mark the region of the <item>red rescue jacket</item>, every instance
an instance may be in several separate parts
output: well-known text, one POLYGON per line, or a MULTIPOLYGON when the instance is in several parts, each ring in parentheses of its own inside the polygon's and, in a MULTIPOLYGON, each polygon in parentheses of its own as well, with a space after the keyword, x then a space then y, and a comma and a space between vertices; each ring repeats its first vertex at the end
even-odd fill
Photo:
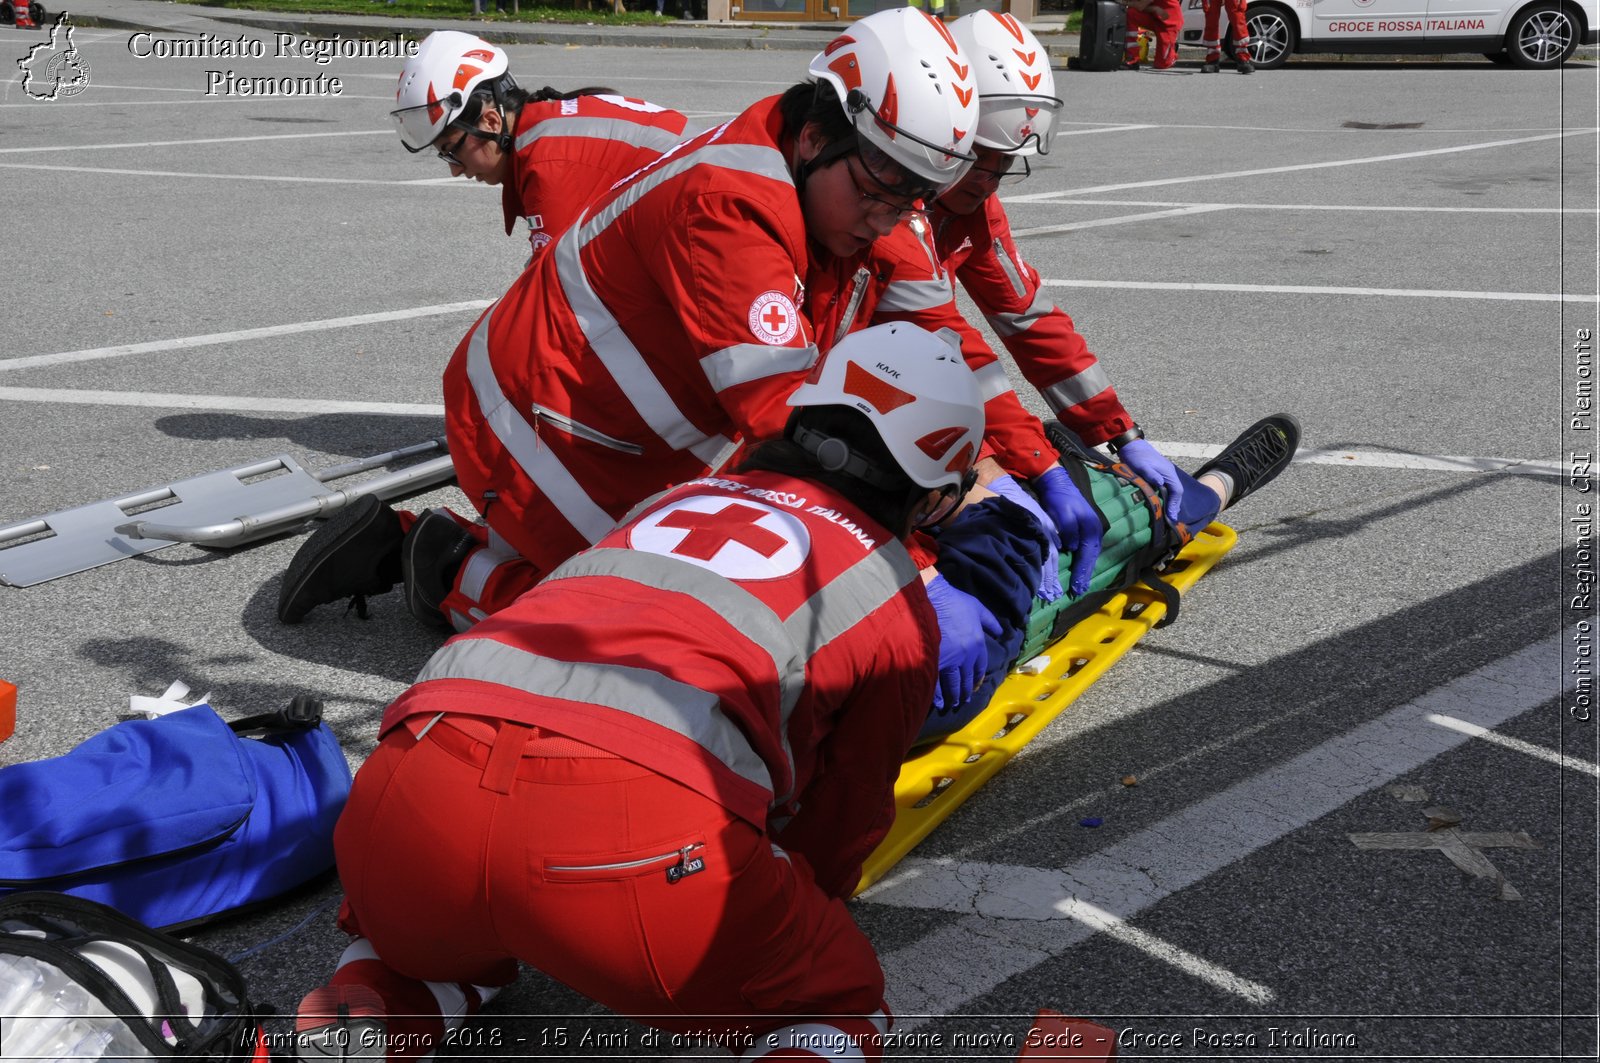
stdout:
POLYGON ((822 485, 769 471, 697 480, 666 493, 591 549, 570 559, 515 603, 447 643, 383 717, 383 732, 418 714, 462 713, 541 726, 609 751, 690 787, 807 856, 824 891, 844 898, 855 888, 863 862, 893 823, 893 781, 931 703, 939 640, 936 621, 915 565, 899 541, 841 497, 822 485))

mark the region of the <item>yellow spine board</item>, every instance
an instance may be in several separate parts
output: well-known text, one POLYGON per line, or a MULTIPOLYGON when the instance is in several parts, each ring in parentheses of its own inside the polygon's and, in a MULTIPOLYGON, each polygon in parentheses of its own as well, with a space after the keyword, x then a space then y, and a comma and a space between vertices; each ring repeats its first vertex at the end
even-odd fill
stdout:
MULTIPOLYGON (((1040 654, 1049 660, 1037 674, 1011 673, 998 687, 988 707, 962 729, 905 761, 895 785, 896 819, 888 835, 866 860, 857 894, 878 881, 1166 615, 1166 604, 1157 593, 1138 584, 1114 596, 1098 611, 1077 624, 1040 654)), ((1162 577, 1184 595, 1236 544, 1236 532, 1215 522, 1199 533, 1177 556, 1162 577)))

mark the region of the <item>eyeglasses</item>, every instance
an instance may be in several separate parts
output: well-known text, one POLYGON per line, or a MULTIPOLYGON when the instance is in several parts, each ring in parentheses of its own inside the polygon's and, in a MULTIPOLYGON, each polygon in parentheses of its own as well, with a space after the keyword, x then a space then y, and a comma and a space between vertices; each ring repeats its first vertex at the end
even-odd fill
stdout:
POLYGON ((449 165, 465 168, 465 164, 459 159, 458 154, 471 134, 471 130, 464 130, 451 147, 447 148, 441 148, 437 150, 438 157, 449 165))
POLYGON ((1002 162, 993 167, 975 166, 969 173, 984 175, 992 178, 998 183, 1016 183, 1031 175, 1031 166, 1027 157, 1001 155, 1002 162), (1021 163, 1020 171, 1014 168, 1017 162, 1021 163))
POLYGON ((862 201, 866 204, 865 208, 869 214, 891 215, 897 220, 919 210, 920 196, 906 196, 896 188, 886 185, 875 177, 863 158, 862 163, 866 173, 866 179, 876 185, 879 190, 894 197, 890 199, 868 190, 857 175, 850 157, 845 158, 845 168, 862 201))

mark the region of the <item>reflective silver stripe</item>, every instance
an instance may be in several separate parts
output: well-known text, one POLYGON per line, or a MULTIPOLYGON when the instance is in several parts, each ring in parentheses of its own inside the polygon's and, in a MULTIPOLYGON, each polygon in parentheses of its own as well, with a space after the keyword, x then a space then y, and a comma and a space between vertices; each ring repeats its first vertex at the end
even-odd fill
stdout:
POLYGON ((481 638, 455 641, 434 655, 418 677, 417 683, 443 679, 462 679, 490 683, 539 695, 607 707, 651 721, 688 738, 741 777, 769 791, 772 787, 769 772, 736 725, 722 713, 718 697, 649 669, 613 664, 559 661, 488 639, 481 638))
POLYGON ((487 339, 495 306, 484 314, 469 343, 467 374, 485 421, 521 468, 571 525, 591 543, 596 542, 610 530, 614 522, 555 455, 551 447, 541 442, 534 430, 502 392, 490 359, 487 339))
POLYGON ((676 450, 689 450, 710 466, 723 454, 730 441, 720 435, 707 436, 689 422, 643 356, 592 287, 582 265, 581 250, 648 192, 700 164, 740 170, 793 187, 785 160, 775 148, 707 143, 679 157, 665 157, 627 186, 596 215, 587 215, 563 235, 554 248, 559 283, 591 348, 647 426, 676 450))
POLYGON ((817 592, 784 622, 784 629, 808 659, 825 645, 864 621, 868 616, 898 595, 905 586, 920 577, 916 565, 899 541, 890 541, 881 548, 869 553, 817 592))
POLYGON ((995 258, 1010 281, 1016 296, 1021 298, 1027 295, 1027 286, 1023 278, 1020 264, 1012 259, 1004 244, 996 239, 992 244, 995 258))
POLYGON ((1018 334, 1030 328, 1039 320, 1053 313, 1057 308, 1041 287, 1036 293, 1030 305, 1021 313, 996 312, 985 316, 998 335, 1005 337, 1018 334))
MULTIPOLYGON (((789 719, 803 689, 806 659, 772 610, 748 591, 728 580, 709 577, 706 569, 662 555, 629 549, 599 548, 571 557, 545 578, 544 582, 579 576, 604 576, 628 580, 649 587, 684 595, 707 606, 771 657, 780 690, 778 730, 789 777, 793 780, 794 770, 788 735, 789 719)), ((775 795, 781 804, 790 794, 775 795)))
POLYGON ((941 279, 911 281, 894 281, 887 285, 878 304, 878 310, 913 312, 943 307, 954 299, 954 293, 949 281, 941 279))
POLYGON ((1077 374, 1046 389, 1042 389, 1041 393, 1053 411, 1057 414, 1086 401, 1111 387, 1108 376, 1101 365, 1097 362, 1077 374))
POLYGON ((701 358, 701 365, 713 389, 719 393, 729 388, 779 374, 809 370, 817 360, 818 352, 814 344, 803 347, 782 347, 759 343, 736 344, 701 358))
POLYGON ((545 119, 517 137, 514 144, 515 151, 520 151, 536 140, 548 137, 581 137, 614 141, 636 147, 649 148, 663 152, 678 143, 682 138, 662 128, 645 125, 625 119, 584 116, 545 119))
MULTIPOLYGON (((656 589, 683 594, 706 605, 772 658, 780 689, 778 732, 791 781, 795 777, 787 727, 803 689, 807 662, 821 648, 858 624, 920 576, 914 563, 900 542, 891 541, 869 554, 828 583, 784 622, 756 597, 730 580, 708 578, 705 569, 669 557, 636 550, 600 548, 578 555, 559 566, 545 581, 592 575, 625 579, 656 589)), ((774 795, 778 805, 790 799, 790 791, 774 795)))
POLYGON ((458 582, 458 591, 474 603, 481 603, 488 579, 500 565, 517 557, 513 550, 491 546, 474 550, 463 567, 458 582))
POLYGON ((1001 395, 1014 392, 1004 365, 997 360, 974 371, 974 375, 984 404, 1001 395))

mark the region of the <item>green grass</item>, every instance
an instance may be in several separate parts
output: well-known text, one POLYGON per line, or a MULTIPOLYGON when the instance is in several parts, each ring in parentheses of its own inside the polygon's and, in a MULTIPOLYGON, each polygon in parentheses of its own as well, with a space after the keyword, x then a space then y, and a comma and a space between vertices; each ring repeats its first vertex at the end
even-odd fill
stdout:
POLYGON ((179 0, 179 2, 244 10, 309 13, 348 14, 441 19, 455 18, 478 21, 515 23, 544 22, 589 23, 611 25, 652 25, 677 21, 672 16, 656 16, 653 10, 614 13, 608 2, 597 2, 593 8, 538 6, 524 2, 518 15, 493 10, 491 1, 489 13, 473 18, 471 0, 394 0, 393 4, 378 0, 179 0))
POLYGON ((1077 33, 1081 32, 1083 14, 1081 10, 1073 10, 1067 13, 1065 25, 1065 31, 1071 33, 1077 33))

